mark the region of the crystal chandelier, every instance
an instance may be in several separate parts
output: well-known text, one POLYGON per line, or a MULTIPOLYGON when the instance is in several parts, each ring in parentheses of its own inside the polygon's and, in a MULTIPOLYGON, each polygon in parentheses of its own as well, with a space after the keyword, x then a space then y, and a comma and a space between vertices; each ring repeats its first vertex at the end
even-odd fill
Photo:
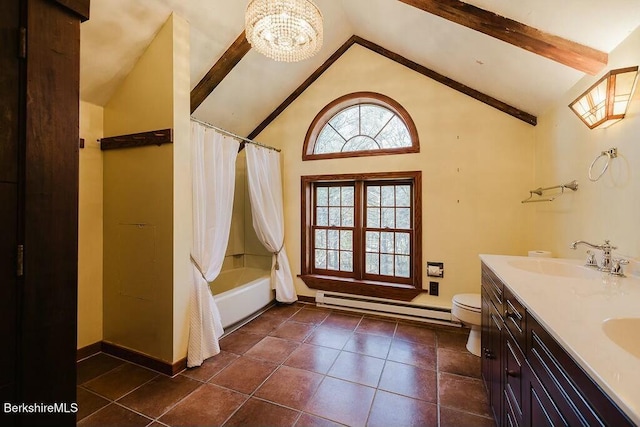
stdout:
POLYGON ((245 28, 246 36, 253 48, 264 55, 277 61, 296 62, 309 58, 320 50, 323 40, 323 19, 320 10, 311 0, 251 0, 248 5, 245 16, 245 28))

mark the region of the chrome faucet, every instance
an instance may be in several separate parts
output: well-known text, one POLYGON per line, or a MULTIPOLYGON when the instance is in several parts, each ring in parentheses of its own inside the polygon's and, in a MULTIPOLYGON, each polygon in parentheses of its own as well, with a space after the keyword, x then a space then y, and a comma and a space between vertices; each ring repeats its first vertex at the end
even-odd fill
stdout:
MULTIPOLYGON (((577 245, 585 245, 595 249, 602 250, 603 252, 602 262, 598 269, 604 272, 611 272, 612 268, 611 251, 617 249, 617 247, 611 245, 609 240, 605 240, 605 243, 601 245, 595 245, 585 241, 580 240, 572 242, 569 249, 577 249, 577 245)), ((594 265, 591 255, 587 262, 587 266, 597 266, 597 263, 594 265)))

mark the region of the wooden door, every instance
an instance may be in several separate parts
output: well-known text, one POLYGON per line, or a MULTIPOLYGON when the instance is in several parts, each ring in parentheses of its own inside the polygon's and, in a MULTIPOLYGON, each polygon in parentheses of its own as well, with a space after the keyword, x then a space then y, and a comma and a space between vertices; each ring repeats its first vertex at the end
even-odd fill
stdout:
MULTIPOLYGON (((77 286, 79 106, 79 73, 80 19, 70 10, 53 0, 24 0, 27 6, 25 23, 27 35, 26 104, 24 155, 24 283, 22 291, 20 353, 20 377, 21 399, 25 401, 70 404, 76 400, 77 286)), ((69 408, 67 413, 23 415, 24 423, 34 425, 75 425, 75 415, 69 408)))
POLYGON ((10 418, 0 410, 0 425, 76 425, 71 405, 76 399, 75 362, 76 344, 78 164, 79 92, 79 55, 80 19, 88 18, 89 0, 0 0, 0 337, 2 344, 0 355, 0 403, 65 403, 62 414, 41 413, 23 414, 10 418), (24 248, 24 271, 19 273, 19 245, 24 248))
MULTIPOLYGON (((0 5, 0 338, 2 342, 2 351, 0 351, 0 402, 12 402, 16 400, 17 344, 18 332, 17 256, 18 234, 18 156, 20 96, 20 61, 18 57, 19 11, 19 0, 1 0, 0 5)), ((15 420, 0 410, 0 425, 12 425, 15 420)))

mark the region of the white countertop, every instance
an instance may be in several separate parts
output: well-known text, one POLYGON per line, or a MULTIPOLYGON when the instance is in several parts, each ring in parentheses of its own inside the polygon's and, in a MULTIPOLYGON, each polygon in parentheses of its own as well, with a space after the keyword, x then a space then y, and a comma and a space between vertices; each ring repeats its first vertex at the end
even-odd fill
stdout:
MULTIPOLYGON (((628 416, 635 423, 640 425, 640 359, 624 350, 607 337, 602 328, 603 321, 612 318, 640 317, 640 277, 615 277, 581 265, 584 261, 572 259, 545 258, 563 265, 567 269, 575 268, 584 273, 585 277, 578 278, 529 272, 513 266, 522 260, 535 260, 536 258, 484 254, 479 257, 504 282, 527 309, 628 416)), ((640 340, 640 331, 636 331, 638 340, 640 340)))

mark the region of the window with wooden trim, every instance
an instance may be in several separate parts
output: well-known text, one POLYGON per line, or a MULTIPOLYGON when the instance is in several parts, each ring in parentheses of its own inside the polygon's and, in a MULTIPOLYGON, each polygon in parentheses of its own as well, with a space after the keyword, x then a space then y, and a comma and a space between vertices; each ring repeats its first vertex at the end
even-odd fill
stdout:
POLYGON ((417 131, 411 117, 401 105, 389 97, 374 92, 357 92, 338 98, 323 109, 313 121, 306 135, 303 151, 303 160, 321 159, 388 154, 399 154, 419 152, 419 144, 417 131))
POLYGON ((420 201, 421 172, 395 172, 388 173, 302 177, 302 237, 303 264, 301 278, 312 288, 406 300, 414 298, 421 291, 421 205, 420 201))

